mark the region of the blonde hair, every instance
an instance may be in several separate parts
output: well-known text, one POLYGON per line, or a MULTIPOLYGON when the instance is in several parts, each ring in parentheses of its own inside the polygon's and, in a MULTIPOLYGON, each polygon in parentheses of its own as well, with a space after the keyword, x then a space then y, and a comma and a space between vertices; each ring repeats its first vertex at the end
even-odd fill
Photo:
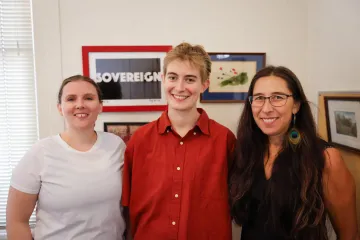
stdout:
POLYGON ((203 82, 209 79, 211 71, 211 61, 210 57, 205 50, 202 45, 192 45, 185 42, 178 45, 174 48, 168 52, 164 60, 164 64, 163 69, 165 75, 167 72, 167 67, 169 63, 175 60, 188 61, 194 66, 200 70, 201 81, 203 82))

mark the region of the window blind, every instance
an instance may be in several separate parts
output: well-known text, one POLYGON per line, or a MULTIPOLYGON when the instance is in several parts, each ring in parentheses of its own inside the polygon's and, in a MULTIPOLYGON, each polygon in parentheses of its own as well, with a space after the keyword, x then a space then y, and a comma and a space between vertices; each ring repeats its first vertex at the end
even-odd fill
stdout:
MULTIPOLYGON (((31 4, 31 0, 0 0, 0 228, 6 226, 6 207, 8 191, 12 172, 12 170, 25 153, 38 139, 38 129, 36 99, 36 86, 34 76, 33 37, 32 25, 31 4)), ((33 214, 30 221, 34 223, 35 218, 33 214)))

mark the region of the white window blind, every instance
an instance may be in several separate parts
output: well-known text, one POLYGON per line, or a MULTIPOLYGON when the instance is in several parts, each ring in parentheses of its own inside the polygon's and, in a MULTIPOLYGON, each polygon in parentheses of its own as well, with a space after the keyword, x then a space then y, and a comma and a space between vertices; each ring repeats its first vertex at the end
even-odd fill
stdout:
MULTIPOLYGON (((38 139, 38 133, 37 114, 34 72, 33 43, 31 4, 31 0, 0 0, 0 228, 4 227, 6 223, 6 205, 9 186, 12 170, 24 154, 38 139)), ((31 222, 36 219, 32 215, 31 222)))

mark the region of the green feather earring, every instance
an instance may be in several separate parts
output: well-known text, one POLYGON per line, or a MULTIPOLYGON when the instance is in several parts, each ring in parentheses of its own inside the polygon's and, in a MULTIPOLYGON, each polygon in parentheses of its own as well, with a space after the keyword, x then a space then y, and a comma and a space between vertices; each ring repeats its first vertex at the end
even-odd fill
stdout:
POLYGON ((289 132, 288 136, 289 142, 290 142, 292 146, 297 146, 301 141, 301 136, 300 132, 296 129, 295 125, 296 119, 296 114, 293 114, 293 125, 289 132))

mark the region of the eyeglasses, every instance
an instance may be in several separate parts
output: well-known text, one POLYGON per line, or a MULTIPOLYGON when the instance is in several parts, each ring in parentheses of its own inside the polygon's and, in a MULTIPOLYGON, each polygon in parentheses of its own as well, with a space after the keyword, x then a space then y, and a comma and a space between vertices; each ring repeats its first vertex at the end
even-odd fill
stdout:
POLYGON ((285 105, 289 97, 293 96, 294 95, 280 94, 276 94, 268 97, 262 96, 248 96, 250 104, 255 107, 262 107, 267 99, 269 99, 270 104, 275 107, 280 107, 285 105))

